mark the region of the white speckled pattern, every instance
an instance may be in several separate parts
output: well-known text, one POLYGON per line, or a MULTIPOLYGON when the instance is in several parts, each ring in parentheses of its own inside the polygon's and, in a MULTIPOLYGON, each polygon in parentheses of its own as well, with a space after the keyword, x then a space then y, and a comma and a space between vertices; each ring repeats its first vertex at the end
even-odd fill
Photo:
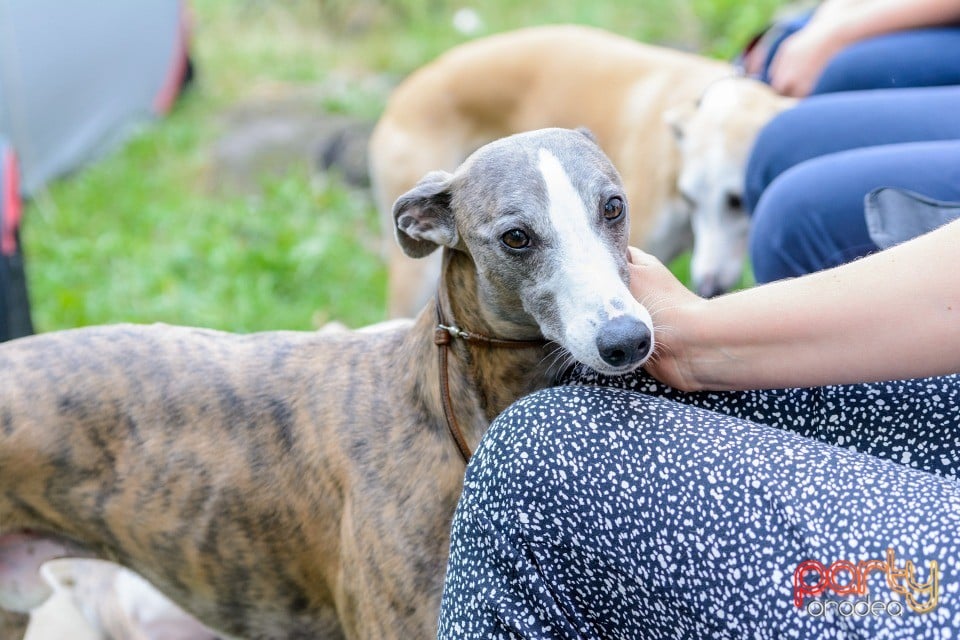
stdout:
MULTIPOLYGON (((470 465, 455 522, 441 621, 441 638, 938 638, 960 638, 960 484, 960 377, 800 390, 685 394, 666 389, 643 375, 609 379, 580 371, 571 382, 584 386, 557 387, 523 398, 495 421, 470 465), (887 548, 895 549, 897 562, 914 561, 918 580, 927 580, 931 560, 940 563, 939 604, 921 615, 901 605, 901 615, 815 616, 793 605, 793 575, 798 563, 810 559, 821 561, 883 559, 887 548)), ((870 599, 903 603, 878 575, 869 578, 870 599)), ((842 600, 828 592, 816 600, 842 600)))

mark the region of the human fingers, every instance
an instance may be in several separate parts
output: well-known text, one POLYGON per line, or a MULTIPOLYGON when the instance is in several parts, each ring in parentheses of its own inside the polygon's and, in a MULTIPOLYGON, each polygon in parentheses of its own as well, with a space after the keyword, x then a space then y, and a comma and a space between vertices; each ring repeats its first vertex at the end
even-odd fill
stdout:
POLYGON ((686 288, 669 270, 665 265, 655 257, 634 247, 629 247, 628 251, 630 279, 630 289, 635 298, 642 303, 647 298, 651 296, 661 297, 677 295, 681 291, 689 294, 686 288))

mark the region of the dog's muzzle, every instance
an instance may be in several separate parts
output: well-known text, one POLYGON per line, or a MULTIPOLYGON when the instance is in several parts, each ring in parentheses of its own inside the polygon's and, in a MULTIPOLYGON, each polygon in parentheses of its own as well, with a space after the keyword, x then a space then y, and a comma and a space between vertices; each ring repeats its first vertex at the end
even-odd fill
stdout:
POLYGON ((641 362, 649 355, 652 345, 652 338, 650 328, 638 319, 626 315, 617 317, 605 324, 598 333, 596 344, 601 359, 611 367, 622 368, 635 365, 641 362))

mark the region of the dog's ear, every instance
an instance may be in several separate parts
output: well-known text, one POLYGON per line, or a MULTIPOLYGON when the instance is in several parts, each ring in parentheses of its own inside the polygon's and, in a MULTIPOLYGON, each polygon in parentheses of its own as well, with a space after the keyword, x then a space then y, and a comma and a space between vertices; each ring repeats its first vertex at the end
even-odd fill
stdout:
POLYGON ((663 117, 664 122, 669 126, 674 137, 678 141, 682 141, 684 137, 688 123, 696 113, 697 105, 693 103, 686 103, 674 106, 665 111, 663 117))
POLYGON ((393 207, 393 213, 397 240, 405 254, 411 257, 418 258, 427 256, 440 246, 453 247, 458 244, 459 238, 451 208, 451 196, 450 189, 453 176, 445 171, 435 171, 428 174, 412 189, 398 198, 393 207))

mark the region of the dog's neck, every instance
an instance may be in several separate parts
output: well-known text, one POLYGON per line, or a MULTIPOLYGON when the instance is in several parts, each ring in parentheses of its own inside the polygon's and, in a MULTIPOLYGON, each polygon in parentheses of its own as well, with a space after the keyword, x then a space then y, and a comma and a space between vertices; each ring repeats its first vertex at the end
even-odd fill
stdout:
MULTIPOLYGON (((543 347, 508 349, 472 344, 453 337, 449 347, 448 366, 449 392, 457 420, 471 448, 475 448, 491 420, 519 397, 551 385, 553 381, 550 371, 551 355, 556 345, 547 342, 543 347)), ((445 258, 438 295, 443 315, 447 321, 464 330, 494 338, 509 340, 527 340, 536 337, 536 331, 528 329, 521 335, 501 335, 486 321, 479 305, 476 267, 466 254, 451 251, 445 258)), ((418 369, 416 384, 423 394, 424 401, 437 422, 444 424, 437 349, 443 348, 434 344, 434 333, 437 323, 435 306, 431 303, 419 315, 413 332, 416 342, 415 352, 424 365, 418 369)), ((445 425, 441 432, 447 433, 445 425)))

